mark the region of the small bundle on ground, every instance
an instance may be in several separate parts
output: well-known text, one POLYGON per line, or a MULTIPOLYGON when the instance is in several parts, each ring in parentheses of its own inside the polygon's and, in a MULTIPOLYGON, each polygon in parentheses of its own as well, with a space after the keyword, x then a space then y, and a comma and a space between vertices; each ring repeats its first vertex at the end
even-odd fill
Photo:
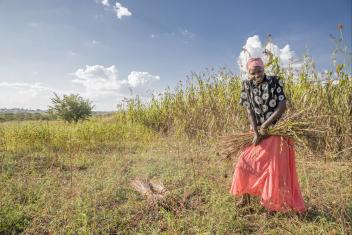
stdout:
POLYGON ((131 181, 131 186, 137 191, 148 198, 148 200, 153 201, 157 201, 165 197, 165 195, 167 192, 166 188, 164 186, 161 182, 152 181, 139 179, 135 179, 131 181))

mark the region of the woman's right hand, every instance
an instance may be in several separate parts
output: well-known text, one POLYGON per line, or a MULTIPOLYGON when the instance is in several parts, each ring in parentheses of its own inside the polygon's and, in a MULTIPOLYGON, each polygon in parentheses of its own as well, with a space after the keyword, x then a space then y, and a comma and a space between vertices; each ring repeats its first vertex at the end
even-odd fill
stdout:
POLYGON ((261 138, 260 134, 255 132, 254 135, 252 142, 255 146, 259 144, 262 138, 261 138))

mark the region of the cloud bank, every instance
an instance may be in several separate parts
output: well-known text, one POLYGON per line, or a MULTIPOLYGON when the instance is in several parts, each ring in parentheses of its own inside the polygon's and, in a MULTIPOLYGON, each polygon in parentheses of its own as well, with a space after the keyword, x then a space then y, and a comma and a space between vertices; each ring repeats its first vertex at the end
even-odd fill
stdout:
POLYGON ((70 75, 75 77, 71 81, 73 86, 77 86, 69 90, 63 90, 57 89, 38 83, 20 83, 0 82, 0 108, 8 108, 15 107, 33 109, 47 109, 54 92, 60 95, 73 93, 75 94, 79 93, 82 97, 90 99, 98 110, 116 110, 117 105, 124 99, 138 96, 143 100, 148 100, 153 94, 157 92, 153 87, 154 82, 160 80, 160 76, 141 71, 131 71, 126 78, 119 78, 115 64, 108 67, 101 65, 87 65, 83 68, 80 68, 70 75))
POLYGON ((293 68, 299 68, 302 64, 297 62, 297 57, 294 51, 293 52, 288 44, 287 44, 281 49, 275 44, 271 42, 267 42, 264 46, 262 43, 258 35, 253 36, 248 38, 238 58, 237 62, 241 72, 247 73, 246 66, 248 59, 251 58, 259 57, 263 59, 264 63, 268 63, 268 56, 263 52, 266 50, 273 54, 274 56, 279 58, 279 61, 281 68, 288 68, 289 66, 293 68))
MULTIPOLYGON (((115 65, 109 67, 105 67, 101 65, 86 65, 85 68, 78 69, 74 74, 76 78, 72 80, 73 83, 81 85, 85 91, 81 94, 89 98, 100 107, 106 106, 108 104, 113 107, 114 110, 116 106, 123 98, 130 98, 138 95, 140 97, 145 100, 151 97, 152 93, 154 92, 152 86, 156 81, 160 80, 160 76, 150 74, 149 72, 131 71, 127 77, 123 79, 119 78, 118 71, 115 65)), ((111 111, 112 107, 109 108, 111 111)))
POLYGON ((51 88, 40 83, 33 83, 35 84, 17 82, 13 83, 5 82, 0 82, 0 108, 11 108, 15 107, 19 108, 36 109, 42 109, 47 108, 47 106, 50 102, 50 100, 53 96, 53 91, 60 94, 63 92, 59 90, 51 88))

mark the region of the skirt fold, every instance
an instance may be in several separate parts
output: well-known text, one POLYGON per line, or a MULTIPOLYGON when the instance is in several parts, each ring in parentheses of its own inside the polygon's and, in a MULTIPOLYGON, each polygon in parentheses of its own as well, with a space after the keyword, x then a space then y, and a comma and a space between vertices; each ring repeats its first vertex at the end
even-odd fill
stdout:
POLYGON ((289 210, 293 210, 301 212, 305 210, 303 198, 300 189, 297 177, 295 161, 295 156, 294 141, 290 138, 278 136, 270 136, 262 141, 258 146, 249 146, 243 150, 236 165, 232 183, 230 193, 234 195, 240 195, 247 194, 259 196, 261 204, 269 210, 274 211, 281 211, 285 212, 289 210))

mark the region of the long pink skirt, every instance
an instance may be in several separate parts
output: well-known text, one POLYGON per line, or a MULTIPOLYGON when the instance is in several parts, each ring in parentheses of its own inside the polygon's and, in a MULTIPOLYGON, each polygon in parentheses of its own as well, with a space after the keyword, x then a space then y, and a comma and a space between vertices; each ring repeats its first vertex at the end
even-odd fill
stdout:
POLYGON ((294 141, 289 138, 278 136, 271 136, 264 139, 259 145, 246 147, 242 152, 236 165, 231 188, 230 193, 234 195, 241 195, 246 194, 255 195, 260 197, 260 203, 266 208, 271 211, 280 211, 285 212, 291 210, 302 212, 305 210, 304 201, 300 189, 296 173, 295 156, 294 141))

